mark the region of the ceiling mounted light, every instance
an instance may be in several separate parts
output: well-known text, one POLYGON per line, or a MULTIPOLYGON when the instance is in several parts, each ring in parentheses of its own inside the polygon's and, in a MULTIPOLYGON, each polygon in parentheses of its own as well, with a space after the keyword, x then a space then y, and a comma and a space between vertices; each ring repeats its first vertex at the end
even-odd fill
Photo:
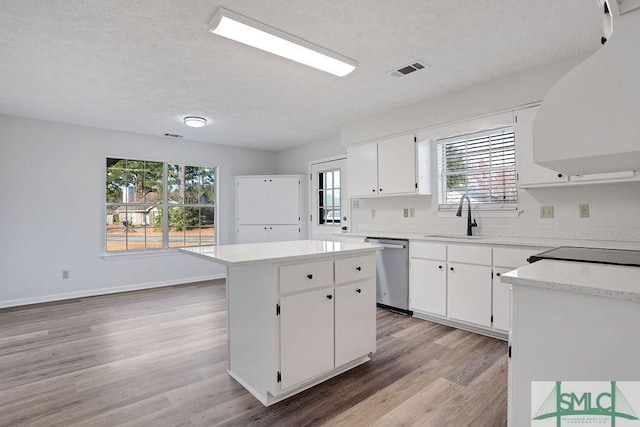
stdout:
POLYGON ((207 121, 205 118, 194 116, 189 116, 184 118, 184 124, 190 127, 198 128, 202 127, 206 125, 207 121))
POLYGON ((351 73, 357 65, 355 61, 269 26, 220 7, 209 24, 210 32, 289 59, 341 77, 351 73))

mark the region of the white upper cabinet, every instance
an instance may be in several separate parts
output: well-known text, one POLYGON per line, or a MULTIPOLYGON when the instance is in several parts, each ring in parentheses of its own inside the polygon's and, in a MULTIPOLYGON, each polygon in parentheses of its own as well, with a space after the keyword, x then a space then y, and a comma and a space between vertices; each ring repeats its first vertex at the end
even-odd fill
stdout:
POLYGON ((533 143, 532 128, 534 119, 539 107, 533 107, 515 111, 516 122, 515 126, 516 144, 516 168, 518 176, 518 184, 519 188, 550 186, 568 183, 568 176, 557 172, 534 163, 533 160, 533 143))
POLYGON ((416 149, 415 138, 413 133, 392 138, 385 139, 380 141, 353 146, 347 148, 348 185, 349 197, 360 197, 417 194, 416 163, 416 149))

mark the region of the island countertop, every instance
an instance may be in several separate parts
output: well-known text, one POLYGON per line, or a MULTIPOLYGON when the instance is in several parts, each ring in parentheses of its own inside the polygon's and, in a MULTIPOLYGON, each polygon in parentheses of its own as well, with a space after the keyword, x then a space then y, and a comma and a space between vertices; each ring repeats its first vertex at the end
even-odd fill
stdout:
POLYGON ((188 248, 182 248, 181 251, 229 266, 236 266, 265 263, 297 261, 327 257, 339 254, 351 255, 359 253, 366 254, 383 248, 373 244, 362 244, 346 243, 318 240, 297 240, 291 241, 244 244, 232 245, 211 246, 188 248))
POLYGON ((501 275, 501 281, 517 286, 528 286, 575 293, 622 299, 630 301, 640 302, 640 268, 636 267, 565 261, 549 260, 542 260, 501 275))

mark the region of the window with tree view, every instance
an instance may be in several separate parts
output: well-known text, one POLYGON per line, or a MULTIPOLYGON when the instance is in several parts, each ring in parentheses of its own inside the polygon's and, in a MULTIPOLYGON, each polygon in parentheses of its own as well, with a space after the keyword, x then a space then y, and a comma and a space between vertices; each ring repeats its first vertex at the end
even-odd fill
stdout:
POLYGON ((476 207, 488 209, 515 209, 517 202, 516 173, 515 166, 515 136, 513 127, 509 126, 455 137, 438 139, 437 143, 438 159, 438 185, 439 205, 440 209, 457 208, 462 196, 467 195, 476 207))
POLYGON ((341 221, 341 209, 340 186, 340 170, 325 171, 318 173, 318 215, 317 219, 319 226, 324 224, 331 225, 331 224, 338 225, 341 221))
POLYGON ((106 252, 165 249, 192 246, 215 245, 215 197, 216 189, 215 168, 180 164, 128 159, 106 158, 106 252))

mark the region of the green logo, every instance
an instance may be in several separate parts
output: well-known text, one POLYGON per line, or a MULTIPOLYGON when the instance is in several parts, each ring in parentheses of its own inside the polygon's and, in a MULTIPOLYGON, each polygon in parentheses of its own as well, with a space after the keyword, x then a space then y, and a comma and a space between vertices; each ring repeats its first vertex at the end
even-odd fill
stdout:
POLYGON ((557 427, 561 427, 563 417, 573 423, 577 421, 584 421, 593 417, 605 417, 610 419, 610 426, 615 427, 617 417, 629 420, 638 420, 637 416, 627 400, 614 381, 607 383, 610 387, 596 391, 592 390, 581 392, 572 391, 564 393, 561 388, 562 382, 556 380, 555 385, 533 418, 533 420, 541 420, 555 418, 557 427))

